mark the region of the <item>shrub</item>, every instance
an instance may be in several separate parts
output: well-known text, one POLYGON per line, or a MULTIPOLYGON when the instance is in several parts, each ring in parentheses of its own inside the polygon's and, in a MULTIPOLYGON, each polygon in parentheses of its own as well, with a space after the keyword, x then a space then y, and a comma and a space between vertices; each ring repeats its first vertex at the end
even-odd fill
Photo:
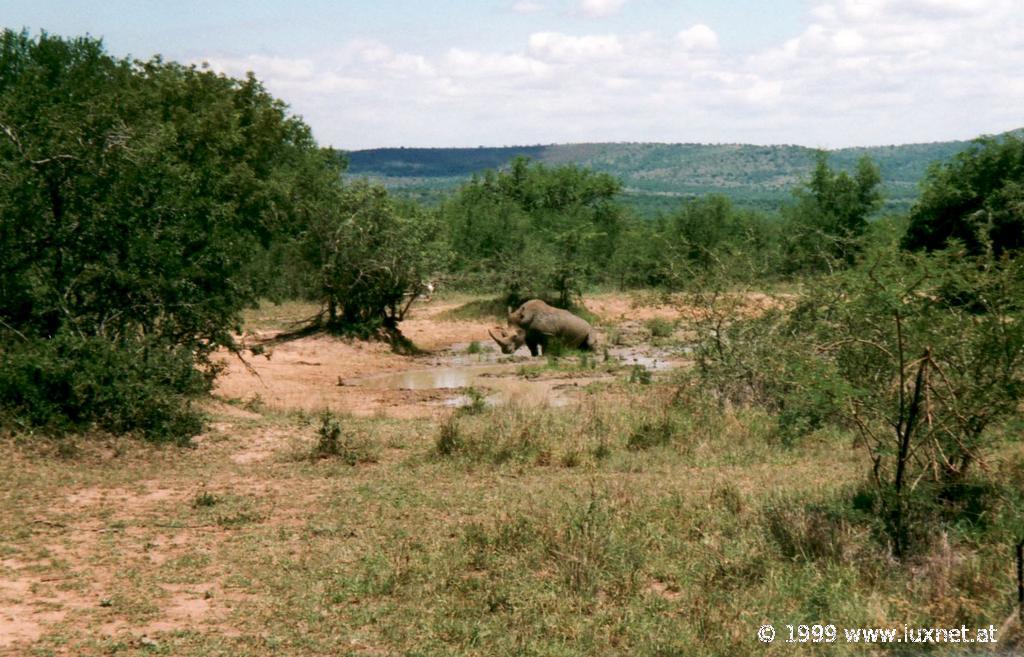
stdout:
POLYGON ((441 455, 446 456, 451 455, 462 450, 465 446, 465 442, 460 430, 457 414, 452 413, 441 426, 439 434, 435 444, 436 451, 441 455))
POLYGON ((321 423, 317 431, 318 440, 313 452, 314 458, 326 458, 330 457, 339 458, 348 465, 352 466, 362 463, 373 463, 377 461, 377 454, 371 442, 365 437, 357 435, 343 427, 340 420, 330 411, 325 411, 321 416, 321 423))
POLYGON ((630 434, 627 439, 627 448, 634 451, 647 449, 670 444, 675 433, 675 427, 671 417, 667 414, 657 419, 647 419, 641 422, 630 434))
POLYGON ((1024 323, 1020 317, 1024 263, 1010 259, 972 258, 950 251, 918 256, 881 249, 859 266, 813 282, 799 304, 789 314, 771 313, 754 320, 729 321, 713 311, 698 329, 702 339, 697 351, 699 373, 725 400, 762 405, 777 414, 783 443, 831 422, 855 430, 871 461, 871 485, 877 490, 873 510, 884 523, 897 557, 928 542, 915 528, 923 523, 969 521, 971 504, 963 504, 965 480, 995 443, 1001 425, 1015 416, 1024 393, 1024 323))
POLYGON ((651 333, 652 338, 666 338, 671 336, 676 328, 677 322, 662 318, 656 317, 646 320, 645 325, 651 333))
POLYGON ((12 426, 58 434, 96 429, 113 433, 136 433, 149 440, 184 443, 202 429, 201 415, 190 402, 210 389, 211 375, 194 369, 192 353, 182 348, 169 348, 143 341, 115 343, 100 337, 83 337, 63 332, 52 339, 30 339, 13 342, 0 353, 0 421, 12 426))
POLYGON ((629 378, 629 383, 633 383, 647 385, 651 383, 653 379, 653 375, 651 371, 642 364, 636 364, 632 366, 629 378))

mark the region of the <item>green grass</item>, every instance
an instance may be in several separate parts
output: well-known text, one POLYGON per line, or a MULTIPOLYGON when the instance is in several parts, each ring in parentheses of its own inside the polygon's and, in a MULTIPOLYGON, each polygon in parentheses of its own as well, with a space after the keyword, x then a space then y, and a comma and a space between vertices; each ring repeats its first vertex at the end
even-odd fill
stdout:
MULTIPOLYGON (((561 409, 508 406, 453 413, 445 423, 264 411, 257 417, 217 416, 217 438, 199 440, 195 449, 163 448, 86 442, 72 461, 57 459, 47 447, 7 440, 0 472, 0 580, 30 579, 32 601, 69 599, 63 618, 20 654, 132 655, 555 655, 789 655, 801 650, 841 655, 864 653, 844 642, 815 648, 757 642, 760 624, 832 623, 841 626, 998 626, 1011 610, 1014 587, 1010 535, 950 533, 912 563, 896 565, 871 524, 849 501, 865 480, 867 464, 847 433, 815 433, 794 450, 773 442, 774 418, 759 411, 721 408, 698 391, 656 379, 644 387, 622 381, 595 389, 579 406, 561 409), (372 447, 373 460, 307 456, 332 434, 340 444, 352 436, 372 447), (183 599, 205 609, 194 622, 174 611, 183 599), (264 459, 240 459, 256 440, 268 446, 264 459), (139 643, 144 633, 156 646, 139 643)), ((991 466, 1001 477, 1020 477, 1024 460, 1019 446, 1002 450, 991 466)))

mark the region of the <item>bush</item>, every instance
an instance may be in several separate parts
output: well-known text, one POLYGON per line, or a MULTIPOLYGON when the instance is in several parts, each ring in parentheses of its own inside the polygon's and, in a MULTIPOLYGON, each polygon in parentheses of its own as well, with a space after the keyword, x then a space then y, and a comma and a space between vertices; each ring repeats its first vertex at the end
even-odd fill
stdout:
POLYGON ((339 458, 347 465, 354 466, 360 463, 375 463, 377 459, 377 452, 373 445, 367 438, 357 435, 343 427, 341 422, 333 413, 326 411, 321 416, 321 424, 317 431, 318 440, 313 452, 313 458, 339 458))
POLYGON ((698 369, 705 386, 732 402, 762 405, 777 414, 782 442, 791 443, 802 435, 832 422, 855 430, 871 461, 871 483, 878 491, 873 510, 883 521, 898 557, 928 541, 915 533, 920 523, 955 523, 969 519, 984 493, 963 486, 998 441, 1002 425, 1016 416, 1024 393, 1024 323, 1020 318, 1024 263, 1010 259, 969 258, 952 251, 916 256, 880 249, 861 265, 813 282, 792 313, 770 313, 759 319, 730 321, 719 312, 709 312, 707 321, 699 324, 698 369))
POLYGON ((652 338, 666 338, 671 336, 675 330, 677 322, 663 318, 656 317, 646 320, 645 325, 651 333, 652 338))
POLYGON ((675 427, 670 416, 666 414, 663 418, 655 419, 645 419, 630 433, 627 439, 627 448, 632 451, 642 450, 667 445, 671 442, 675 433, 675 427))
POLYGON ((182 348, 170 349, 146 342, 114 342, 98 337, 83 337, 63 332, 52 339, 31 339, 14 342, 0 352, 0 423, 25 429, 37 429, 53 435, 97 429, 114 433, 136 433, 151 441, 185 443, 203 427, 200 414, 191 404, 193 399, 209 390, 212 376, 194 369, 192 353, 182 348))

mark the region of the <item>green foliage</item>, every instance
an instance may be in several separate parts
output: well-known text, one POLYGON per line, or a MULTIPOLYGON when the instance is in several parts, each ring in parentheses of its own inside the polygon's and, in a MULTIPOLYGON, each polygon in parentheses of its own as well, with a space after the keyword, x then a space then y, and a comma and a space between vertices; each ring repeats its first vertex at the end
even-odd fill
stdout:
POLYGON ((314 458, 337 458, 349 466, 354 466, 360 463, 372 463, 377 461, 377 452, 372 442, 366 437, 349 430, 342 425, 342 420, 329 411, 325 411, 320 418, 320 425, 317 429, 317 441, 312 454, 314 458))
POLYGON ((487 407, 487 396, 485 392, 477 388, 471 386, 465 389, 465 395, 467 399, 467 403, 458 409, 458 413, 472 415, 482 413, 487 407))
POLYGON ((805 271, 830 271, 838 266, 852 264, 861 247, 860 239, 867 229, 868 217, 882 206, 882 197, 879 190, 881 176, 878 167, 866 156, 858 161, 853 176, 844 171, 836 172, 829 167, 827 152, 818 151, 815 168, 809 181, 795 190, 797 201, 788 211, 788 270, 792 272, 805 271))
POLYGON ((952 251, 914 257, 889 250, 872 253, 864 265, 812 282, 806 295, 789 314, 773 313, 752 320, 726 321, 712 311, 698 331, 702 339, 697 351, 699 372, 706 386, 733 402, 758 404, 776 411, 782 442, 793 442, 809 432, 832 423, 855 430, 871 458, 872 484, 877 491, 875 508, 899 556, 915 547, 914 523, 923 518, 965 518, 962 513, 950 513, 974 464, 983 461, 1004 423, 1015 416, 1024 393, 1024 331, 1019 300, 1024 297, 1022 264, 1014 260, 971 259, 952 251))
POLYGON ((210 378, 194 368, 192 354, 184 347, 170 348, 154 340, 115 343, 103 337, 83 337, 63 331, 51 339, 39 338, 16 340, 0 349, 0 423, 26 430, 40 430, 52 434, 98 429, 109 433, 135 433, 151 441, 185 443, 202 428, 202 415, 190 402, 209 390, 210 378))
POLYGON ((910 548, 908 502, 918 487, 931 502, 941 502, 963 482, 973 464, 982 461, 1000 423, 1013 416, 1024 393, 1024 325, 1020 313, 1020 299, 1024 297, 1024 273, 1019 262, 964 258, 962 253, 941 252, 932 256, 884 257, 872 262, 870 267, 829 282, 828 287, 812 293, 797 315, 802 322, 813 322, 818 351, 836 365, 836 374, 851 386, 843 411, 855 424, 873 459, 873 480, 881 491, 897 552, 910 548), (944 292, 952 286, 976 302, 967 307, 944 292))
POLYGON ((597 263, 608 262, 616 250, 622 222, 622 210, 615 200, 621 185, 612 177, 572 166, 550 168, 519 158, 505 171, 488 171, 464 185, 440 210, 456 257, 453 270, 463 281, 483 285, 500 286, 509 304, 516 305, 527 298, 544 296, 547 291, 555 292, 562 306, 568 306, 580 293, 585 282, 602 279, 597 263))
POLYGON ((630 370, 629 383, 645 385, 651 384, 653 380, 653 376, 650 370, 642 364, 634 364, 630 370))
POLYGON ((462 451, 465 447, 465 441, 458 420, 459 415, 456 412, 447 417, 445 421, 441 424, 439 433, 435 442, 435 449, 437 453, 443 456, 448 456, 462 451))
POLYGON ((651 333, 652 338, 666 338, 671 336, 674 332, 678 322, 659 317, 654 317, 645 321, 644 324, 651 333))
POLYGON ((913 207, 904 243, 905 248, 934 250, 945 248, 953 239, 963 243, 971 254, 977 255, 991 249, 997 256, 1006 251, 1020 249, 1024 244, 1024 139, 1015 135, 1007 135, 1001 138, 982 138, 950 161, 932 166, 924 182, 921 198, 913 207))
POLYGON ((303 216, 298 198, 325 167, 307 127, 251 77, 241 81, 160 60, 133 62, 108 56, 99 41, 89 38, 70 39, 5 30, 0 36, 0 324, 5 344, 3 357, 18 369, 6 377, 24 374, 35 364, 46 375, 37 381, 28 376, 22 396, 8 388, 1 411, 28 425, 70 430, 94 424, 110 431, 139 431, 154 439, 178 439, 199 429, 198 419, 180 400, 199 387, 182 367, 189 357, 201 366, 218 347, 233 349, 242 309, 257 302, 270 276, 253 258, 277 236, 295 231, 303 216), (92 369, 99 379, 113 381, 110 393, 84 392, 76 371, 92 369), (47 401, 42 390, 62 386, 68 389, 47 401), (165 376, 157 372, 160 358, 170 370, 165 376))
POLYGON ((662 417, 655 419, 647 419, 641 422, 627 437, 626 446, 629 450, 637 451, 670 444, 675 433, 675 427, 670 415, 666 414, 662 417))
POLYGON ((250 251, 258 249, 286 224, 296 168, 314 147, 307 126, 286 115, 283 104, 269 96, 254 78, 241 81, 157 60, 141 63, 113 59, 91 38, 64 40, 44 34, 35 39, 7 30, 0 38, 0 287, 0 317, 22 332, 53 337, 63 326, 82 334, 124 339, 143 334, 206 353, 219 346, 230 345, 240 309, 258 299, 258 282, 245 274, 250 251))
POLYGON ((397 204, 383 188, 366 182, 357 182, 329 191, 332 201, 320 207, 321 215, 312 218, 305 240, 305 253, 318 272, 316 295, 326 307, 328 328, 368 335, 378 328, 394 329, 405 313, 424 281, 443 264, 444 251, 437 243, 438 227, 433 217, 410 206, 397 204))

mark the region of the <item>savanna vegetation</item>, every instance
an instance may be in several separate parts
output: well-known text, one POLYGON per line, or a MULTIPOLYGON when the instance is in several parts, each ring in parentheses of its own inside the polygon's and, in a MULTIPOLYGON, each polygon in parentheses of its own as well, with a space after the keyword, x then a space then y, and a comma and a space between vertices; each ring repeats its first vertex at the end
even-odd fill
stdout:
MULTIPOLYGON (((621 179, 591 168, 519 158, 473 175, 429 208, 347 175, 345 158, 314 143, 309 128, 251 77, 240 80, 156 59, 144 62, 116 59, 98 41, 5 31, 0 39, 0 430, 11 457, 0 463, 0 573, 15 584, 0 588, 0 611, 33 618, 42 613, 14 594, 63 601, 68 609, 14 646, 37 654, 790 655, 787 625, 836 625, 838 655, 865 651, 843 628, 997 628, 998 649, 1019 648, 1024 501, 1021 399, 1024 394, 1024 140, 1014 135, 982 139, 927 170, 917 202, 905 213, 886 205, 881 168, 867 156, 839 166, 820 152, 783 202, 765 211, 714 193, 676 201, 647 217, 627 203, 621 179), (488 406, 479 390, 466 392, 468 405, 430 418, 355 417, 210 396, 227 356, 248 358, 243 317, 266 321, 273 299, 307 309, 289 328, 407 346, 401 324, 427 280, 470 300, 452 313, 473 317, 537 296, 589 317, 606 338, 603 354, 553 354, 516 372, 523 378, 602 372, 569 407, 488 406), (587 310, 588 298, 610 291, 678 311, 642 323, 642 338, 686 359, 683 367, 656 373, 608 355, 637 323, 587 310), (766 622, 780 632, 772 645, 756 639, 766 622)), ((868 652, 906 652, 907 645, 872 644, 868 652)), ((931 646, 973 654, 978 645, 931 646)))

